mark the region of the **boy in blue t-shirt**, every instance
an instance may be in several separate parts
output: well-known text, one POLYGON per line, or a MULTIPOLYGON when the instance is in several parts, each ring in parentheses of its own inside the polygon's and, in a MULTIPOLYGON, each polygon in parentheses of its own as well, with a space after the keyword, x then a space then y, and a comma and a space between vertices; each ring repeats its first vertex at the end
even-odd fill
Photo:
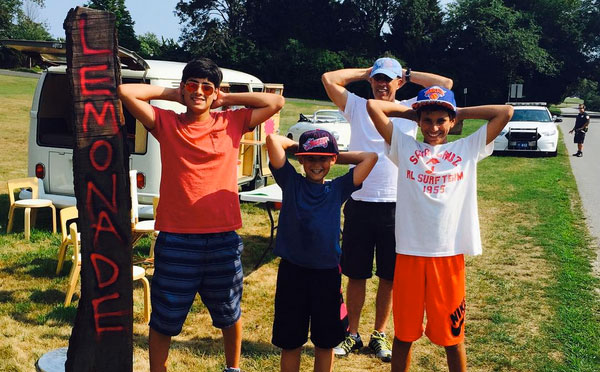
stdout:
POLYGON ((281 372, 299 371, 302 346, 306 343, 310 324, 311 340, 315 346, 314 371, 331 371, 333 367, 333 348, 345 338, 345 331, 340 315, 340 297, 341 277, 339 266, 341 252, 339 244, 341 207, 354 191, 358 190, 378 159, 377 154, 370 152, 350 152, 339 154, 335 137, 325 130, 313 130, 301 134, 299 144, 285 137, 271 134, 266 139, 272 173, 277 183, 281 187, 283 197, 274 252, 281 260, 278 272, 275 302, 275 314, 272 343, 281 348, 281 372), (348 173, 331 181, 325 181, 325 177, 336 162, 342 164, 357 164, 348 173), (304 169, 306 177, 301 176, 288 161, 285 153, 287 149, 297 150, 296 155, 304 169))

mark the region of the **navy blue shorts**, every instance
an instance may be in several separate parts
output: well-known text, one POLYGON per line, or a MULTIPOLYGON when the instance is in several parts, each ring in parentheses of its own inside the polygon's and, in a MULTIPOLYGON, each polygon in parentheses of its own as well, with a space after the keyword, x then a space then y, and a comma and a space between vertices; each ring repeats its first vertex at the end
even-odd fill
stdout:
POLYGON ((173 336, 179 334, 197 292, 211 315, 214 327, 225 328, 232 326, 241 316, 240 304, 243 287, 243 274, 240 256, 243 249, 242 241, 235 231, 231 232, 204 234, 181 234, 160 232, 155 245, 155 269, 151 287, 151 295, 152 313, 150 323, 151 328, 163 334, 173 336))
POLYGON ((346 328, 340 315, 341 303, 340 291, 341 285, 341 276, 338 268, 328 269, 315 269, 305 268, 294 264, 282 258, 278 270, 275 300, 275 311, 272 341, 274 345, 284 349, 295 349, 307 343, 309 327, 311 340, 316 347, 327 349, 337 346, 345 337, 346 328))
POLYGON ((342 237, 341 260, 342 273, 352 279, 368 279, 372 277, 374 256, 376 259, 376 276, 388 280, 393 280, 396 259, 395 220, 396 202, 371 202, 357 201, 350 198, 344 205, 344 224, 342 237))

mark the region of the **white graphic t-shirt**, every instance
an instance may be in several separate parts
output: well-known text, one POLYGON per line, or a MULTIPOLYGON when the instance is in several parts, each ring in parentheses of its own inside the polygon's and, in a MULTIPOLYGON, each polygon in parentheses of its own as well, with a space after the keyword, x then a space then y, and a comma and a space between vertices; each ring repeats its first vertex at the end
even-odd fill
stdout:
MULTIPOLYGON (((351 136, 349 146, 349 151, 367 151, 377 153, 379 157, 377 163, 363 183, 363 187, 352 194, 351 199, 370 202, 396 202, 396 193, 397 168, 385 155, 385 142, 374 126, 366 109, 367 100, 348 91, 346 106, 343 114, 351 126, 351 136)), ((417 124, 409 120, 398 118, 391 118, 395 125, 404 133, 415 138, 417 130, 417 124)), ((395 102, 410 107, 416 98, 395 102)))
POLYGON ((482 253, 477 202, 477 162, 490 155, 493 150, 493 142, 486 146, 487 125, 483 125, 478 131, 467 137, 441 145, 432 146, 418 141, 394 127, 391 145, 387 147, 389 159, 398 166, 398 190, 396 214, 396 252, 400 254, 431 257, 451 256, 461 254, 477 255, 482 253))

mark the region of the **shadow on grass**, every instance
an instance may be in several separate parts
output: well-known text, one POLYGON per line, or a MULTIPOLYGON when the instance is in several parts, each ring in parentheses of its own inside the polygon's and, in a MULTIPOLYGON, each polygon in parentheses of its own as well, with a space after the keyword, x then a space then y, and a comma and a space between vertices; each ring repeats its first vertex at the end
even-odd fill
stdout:
MULTIPOLYGON (((28 275, 34 278, 51 278, 55 277, 55 272, 57 264, 57 259, 48 257, 39 257, 37 252, 30 252, 25 254, 17 260, 8 265, 1 268, 0 272, 4 272, 10 275, 28 275), (38 256, 34 258, 30 257, 33 255, 38 256)), ((66 261, 62 271, 68 272, 70 261, 66 261)))
POLYGON ((56 289, 49 289, 45 290, 35 290, 30 294, 29 299, 33 302, 41 304, 54 304, 62 302, 64 300, 65 294, 64 292, 56 289))
MULTIPOLYGON (((46 316, 46 319, 55 321, 61 324, 68 324, 72 325, 74 323, 77 311, 77 307, 71 306, 67 307, 61 306, 54 307, 46 316)), ((64 293, 61 293, 61 297, 60 301, 62 302, 64 299, 64 293)))
POLYGON ((240 234, 241 237, 244 244, 244 250, 242 254, 242 263, 245 276, 248 276, 261 266, 272 261, 276 257, 272 254, 272 250, 267 251, 270 238, 258 235, 250 235, 240 234))
MULTIPOLYGON (((180 340, 173 338, 170 349, 173 350, 179 349, 192 350, 194 354, 200 356, 205 355, 209 356, 218 355, 223 355, 223 341, 222 337, 196 337, 189 340, 180 340)), ((279 356, 280 350, 272 344, 265 342, 259 342, 242 339, 242 356, 245 358, 266 357, 279 356)), ((133 343, 135 348, 139 348, 143 350, 148 350, 148 333, 133 333, 133 343)), ((304 348, 307 350, 310 348, 304 348)))

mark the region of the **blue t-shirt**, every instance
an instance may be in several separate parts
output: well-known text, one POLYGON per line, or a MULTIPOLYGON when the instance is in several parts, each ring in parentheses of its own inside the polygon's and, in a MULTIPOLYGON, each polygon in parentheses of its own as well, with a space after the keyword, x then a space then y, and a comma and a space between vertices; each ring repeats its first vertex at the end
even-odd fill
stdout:
POLYGON ((356 187, 353 183, 353 168, 346 174, 323 184, 317 184, 309 181, 304 177, 296 172, 293 166, 287 161, 279 170, 271 168, 274 178, 282 190, 282 207, 280 212, 274 254, 302 267, 321 269, 335 268, 339 265, 341 252, 339 244, 340 232, 341 205, 347 200, 354 191, 360 189, 362 185, 356 187))

